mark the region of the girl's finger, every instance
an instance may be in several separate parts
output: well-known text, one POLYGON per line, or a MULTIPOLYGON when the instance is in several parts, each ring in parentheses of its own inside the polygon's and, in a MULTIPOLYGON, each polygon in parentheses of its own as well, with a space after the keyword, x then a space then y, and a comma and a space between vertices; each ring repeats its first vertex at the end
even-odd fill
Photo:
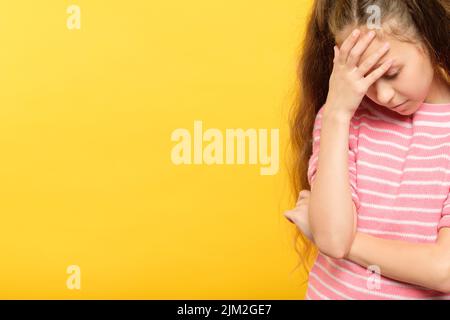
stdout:
POLYGON ((363 53, 364 53, 375 37, 376 33, 373 31, 371 31, 359 40, 356 44, 351 50, 348 57, 347 61, 347 65, 352 69, 357 66, 363 53))
POLYGON ((292 218, 292 211, 286 211, 284 214, 285 218, 290 222, 294 224, 295 224, 292 218))
POLYGON ((339 51, 339 57, 338 62, 345 65, 350 51, 356 43, 360 34, 360 30, 356 29, 349 35, 343 43, 339 51))
POLYGON ((393 59, 389 59, 378 68, 371 73, 366 77, 365 77, 363 81, 366 88, 368 88, 372 85, 387 72, 392 65, 394 60, 393 59))
POLYGON ((376 64, 388 51, 390 47, 389 43, 386 42, 377 52, 373 54, 362 63, 358 68, 359 72, 360 72, 361 76, 365 76, 376 64))
POLYGON ((338 61, 339 57, 339 50, 337 46, 334 46, 334 58, 333 63, 336 63, 338 61))

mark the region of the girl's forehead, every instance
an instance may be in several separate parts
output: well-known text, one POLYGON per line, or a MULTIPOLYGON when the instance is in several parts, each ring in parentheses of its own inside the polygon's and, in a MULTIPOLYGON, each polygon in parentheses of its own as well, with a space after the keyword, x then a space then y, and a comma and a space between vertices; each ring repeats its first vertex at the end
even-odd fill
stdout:
MULTIPOLYGON (((361 57, 360 61, 363 61, 382 48, 385 43, 389 43, 390 47, 388 51, 379 61, 383 62, 388 59, 393 58, 398 62, 399 62, 401 58, 405 56, 406 53, 413 49, 414 45, 409 42, 403 41, 392 35, 386 32, 382 32, 375 30, 377 36, 372 40, 370 44, 364 52, 361 57)), ((340 49, 343 41, 350 35, 354 28, 349 28, 348 30, 344 30, 339 36, 346 36, 341 41, 336 43, 340 49)), ((358 28, 361 32, 358 40, 363 39, 370 30, 366 28, 358 28)))
POLYGON ((365 36, 365 35, 371 31, 374 31, 376 34, 376 39, 378 39, 384 41, 388 41, 394 38, 388 34, 385 30, 381 29, 370 29, 366 27, 362 27, 348 26, 341 31, 339 32, 335 35, 335 41, 339 48, 343 43, 351 34, 356 28, 360 30, 361 34, 360 33, 359 39, 360 39, 365 36))
POLYGON ((380 64, 384 62, 389 59, 393 58, 398 62, 400 56, 402 56, 398 54, 399 50, 400 49, 396 40, 379 39, 377 36, 371 43, 362 55, 360 61, 361 62, 365 61, 367 59, 372 55, 376 53, 379 49, 381 49, 386 42, 388 42, 390 46, 389 50, 387 52, 384 56, 379 59, 380 64))
POLYGON ((369 45, 364 53, 364 54, 371 55, 371 54, 376 52, 377 50, 382 48, 382 47, 385 43, 389 43, 390 47, 388 53, 397 51, 396 49, 398 48, 399 42, 398 40, 392 39, 383 38, 383 39, 376 37, 375 37, 369 45))
POLYGON ((345 26, 344 28, 334 33, 335 43, 339 48, 345 40, 350 36, 352 32, 356 29, 360 30, 361 34, 360 34, 359 38, 361 38, 371 31, 374 31, 376 34, 376 39, 383 41, 393 41, 410 42, 408 43, 414 42, 416 43, 421 42, 421 38, 417 36, 417 32, 415 28, 410 26, 410 27, 405 26, 397 21, 397 19, 392 19, 387 22, 383 23, 380 28, 370 28, 366 25, 361 25, 353 24, 345 26))

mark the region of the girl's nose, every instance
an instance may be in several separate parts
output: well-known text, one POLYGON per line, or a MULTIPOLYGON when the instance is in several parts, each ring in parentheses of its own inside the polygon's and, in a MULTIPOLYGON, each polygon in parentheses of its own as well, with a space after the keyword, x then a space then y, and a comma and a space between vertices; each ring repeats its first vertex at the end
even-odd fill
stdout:
POLYGON ((394 96, 394 91, 392 87, 392 86, 381 80, 378 80, 374 85, 376 93, 377 100, 378 100, 380 104, 384 105, 388 105, 394 96))

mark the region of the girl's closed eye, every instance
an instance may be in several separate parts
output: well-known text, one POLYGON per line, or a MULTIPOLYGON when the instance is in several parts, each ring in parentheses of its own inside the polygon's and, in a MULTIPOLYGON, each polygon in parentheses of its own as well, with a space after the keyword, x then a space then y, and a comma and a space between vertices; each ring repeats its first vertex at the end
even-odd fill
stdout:
POLYGON ((400 73, 400 69, 393 69, 391 70, 384 75, 384 78, 388 80, 392 80, 396 78, 400 73))

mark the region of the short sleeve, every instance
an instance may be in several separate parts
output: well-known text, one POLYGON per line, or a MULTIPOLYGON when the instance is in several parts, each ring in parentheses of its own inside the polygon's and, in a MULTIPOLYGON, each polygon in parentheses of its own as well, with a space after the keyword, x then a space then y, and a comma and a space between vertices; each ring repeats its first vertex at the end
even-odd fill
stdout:
MULTIPOLYGON (((356 186, 357 173, 356 168, 356 161, 357 139, 353 126, 354 124, 353 118, 349 130, 349 143, 348 158, 349 178, 352 196, 352 199, 357 209, 360 207, 360 202, 356 186)), ((318 158, 320 147, 320 143, 321 123, 324 107, 322 107, 319 111, 315 119, 313 134, 313 141, 312 154, 309 160, 308 167, 308 181, 311 186, 315 179, 317 171, 318 158)), ((450 204, 449 206, 449 213, 450 211, 450 204)))
POLYGON ((442 228, 446 227, 450 227, 450 194, 449 194, 446 199, 443 206, 442 215, 440 221, 438 225, 438 231, 442 228))

